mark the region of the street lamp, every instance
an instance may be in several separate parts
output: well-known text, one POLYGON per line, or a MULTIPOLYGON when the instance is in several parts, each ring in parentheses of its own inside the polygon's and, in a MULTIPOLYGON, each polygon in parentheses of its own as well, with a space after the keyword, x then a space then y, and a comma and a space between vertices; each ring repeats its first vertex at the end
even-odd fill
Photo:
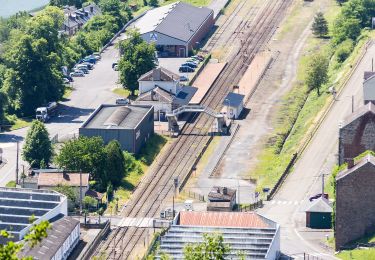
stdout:
POLYGON ((17 138, 12 138, 12 140, 16 142, 17 149, 16 154, 16 163, 15 178, 16 186, 18 183, 19 167, 19 140, 15 139, 17 138))

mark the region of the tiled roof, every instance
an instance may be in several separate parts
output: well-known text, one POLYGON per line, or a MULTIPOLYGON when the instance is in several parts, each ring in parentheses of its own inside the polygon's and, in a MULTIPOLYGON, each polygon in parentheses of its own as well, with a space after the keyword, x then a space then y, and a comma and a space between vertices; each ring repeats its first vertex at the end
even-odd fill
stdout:
POLYGON ((180 76, 162 67, 157 67, 142 75, 138 80, 139 81, 175 81, 179 80, 180 76))
POLYGON ((138 96, 137 101, 156 101, 161 102, 172 103, 175 96, 174 95, 159 87, 157 87, 155 88, 150 90, 146 92, 145 92, 138 96))
POLYGON ((264 228, 268 228, 269 224, 259 215, 253 212, 203 212, 185 211, 181 211, 180 214, 179 224, 185 226, 200 226, 223 227, 239 227, 264 228))
MULTIPOLYGON (((39 173, 38 180, 38 186, 49 186, 53 187, 59 185, 77 186, 80 186, 80 174, 78 173, 60 173, 62 172, 54 173, 47 173, 41 172, 43 173, 39 173)), ((82 186, 84 186, 85 187, 89 185, 89 174, 87 173, 82 173, 82 186)))

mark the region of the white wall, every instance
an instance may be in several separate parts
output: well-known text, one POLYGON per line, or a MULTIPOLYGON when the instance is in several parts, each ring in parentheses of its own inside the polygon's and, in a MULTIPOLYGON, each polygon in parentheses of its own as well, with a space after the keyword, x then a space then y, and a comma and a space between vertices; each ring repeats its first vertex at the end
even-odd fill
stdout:
POLYGON ((226 114, 227 118, 231 119, 236 118, 234 119, 238 119, 238 118, 241 113, 243 108, 243 104, 241 102, 240 106, 236 107, 230 106, 224 106, 224 109, 223 107, 222 112, 226 114))
POLYGON ((169 103, 154 101, 135 101, 131 103, 137 105, 150 105, 154 106, 154 120, 157 121, 159 120, 158 116, 160 111, 168 113, 172 111, 172 105, 173 104, 169 103))
POLYGON ((58 250, 55 255, 52 259, 55 260, 63 260, 67 259, 70 254, 78 243, 78 242, 80 238, 80 224, 78 224, 67 239, 64 242, 58 250))
POLYGON ((153 89, 157 86, 175 95, 177 94, 177 93, 180 89, 179 82, 177 81, 170 82, 166 81, 139 81, 139 94, 141 94, 149 91, 153 89))
POLYGON ((280 227, 281 226, 277 225, 277 229, 274 237, 271 244, 266 256, 266 259, 269 260, 273 260, 278 259, 278 258, 280 254, 280 227))

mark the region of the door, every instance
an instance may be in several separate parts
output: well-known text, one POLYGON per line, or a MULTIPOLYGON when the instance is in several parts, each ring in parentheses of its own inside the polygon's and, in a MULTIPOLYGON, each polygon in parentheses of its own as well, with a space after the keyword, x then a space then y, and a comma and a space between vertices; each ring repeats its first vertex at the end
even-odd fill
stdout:
POLYGON ((180 48, 179 51, 179 57, 185 57, 185 48, 180 48))

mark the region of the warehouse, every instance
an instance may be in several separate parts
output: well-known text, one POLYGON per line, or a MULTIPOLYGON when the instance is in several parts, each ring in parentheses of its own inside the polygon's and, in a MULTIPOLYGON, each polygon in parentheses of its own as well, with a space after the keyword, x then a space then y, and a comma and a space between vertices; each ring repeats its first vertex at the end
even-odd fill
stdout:
POLYGON ((202 40, 206 37, 214 24, 214 11, 205 7, 197 7, 181 2, 177 2, 168 5, 150 10, 143 16, 136 21, 133 26, 138 29, 143 39, 149 43, 155 43, 157 49, 161 57, 187 57, 190 51, 197 47, 202 40))
POLYGON ((121 105, 102 105, 94 111, 94 112, 80 128, 79 133, 80 136, 86 136, 90 137, 97 136, 101 136, 106 144, 112 140, 118 140, 122 149, 132 153, 138 153, 141 148, 154 133, 154 127, 153 118, 154 110, 152 106, 130 105, 125 106, 121 105))

